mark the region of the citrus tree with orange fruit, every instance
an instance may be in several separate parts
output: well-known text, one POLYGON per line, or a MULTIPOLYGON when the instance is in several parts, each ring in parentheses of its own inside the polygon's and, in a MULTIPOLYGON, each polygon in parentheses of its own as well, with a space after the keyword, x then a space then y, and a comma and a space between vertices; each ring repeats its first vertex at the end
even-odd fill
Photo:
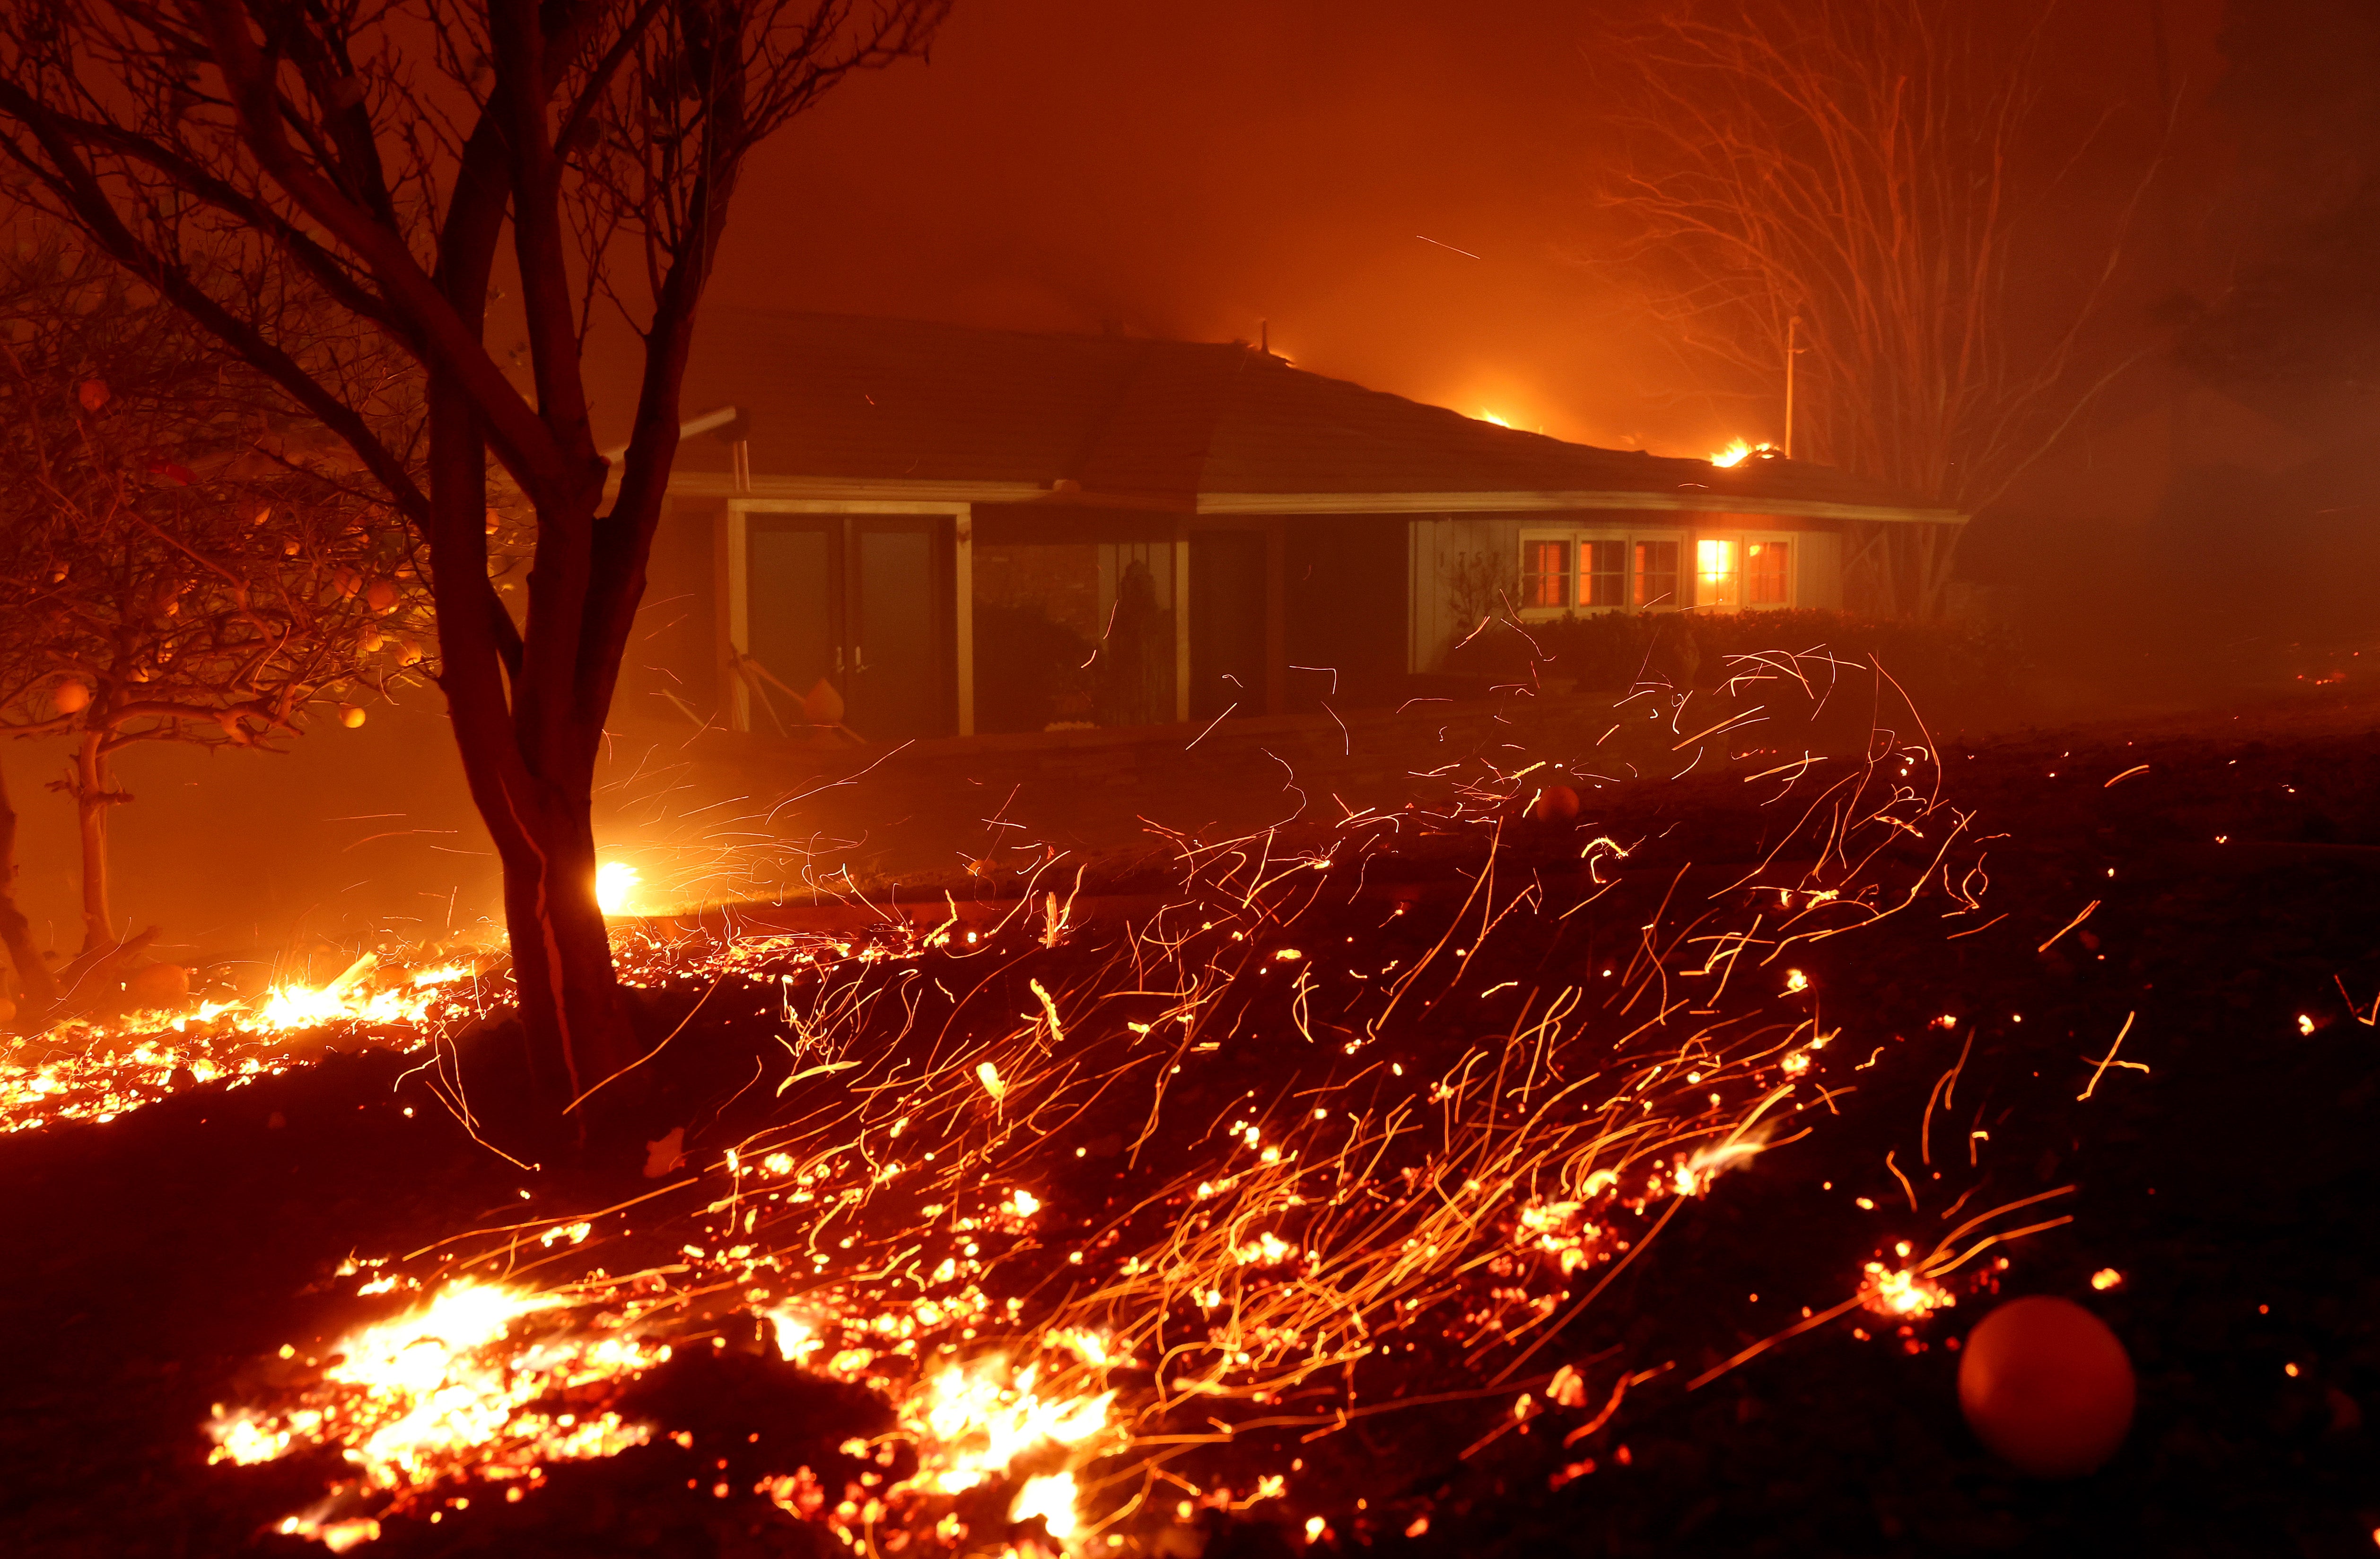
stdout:
MULTIPOLYGON (((72 757, 52 786, 73 798, 80 837, 84 957, 103 957, 126 943, 109 910, 105 834, 108 810, 130 798, 111 772, 111 757, 133 742, 162 740, 266 749, 324 720, 355 726, 393 685, 426 676, 434 650, 411 539, 391 511, 254 372, 230 359, 170 307, 79 248, 34 234, 0 262, 0 735, 66 738, 72 757)), ((0 899, 0 919, 24 994, 40 1002, 48 987, 13 904, 0 899)))

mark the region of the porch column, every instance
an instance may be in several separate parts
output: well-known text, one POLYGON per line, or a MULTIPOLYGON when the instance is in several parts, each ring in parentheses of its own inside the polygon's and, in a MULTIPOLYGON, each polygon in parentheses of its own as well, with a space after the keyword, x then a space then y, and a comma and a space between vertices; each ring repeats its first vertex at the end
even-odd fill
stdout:
POLYGON ((957 734, 963 737, 975 735, 975 690, 972 621, 972 505, 962 507, 954 518, 953 587, 953 617, 957 734))
POLYGON ((739 662, 749 647, 749 609, 747 518, 743 504, 731 501, 717 510, 715 532, 717 641, 714 663, 722 684, 722 706, 730 730, 746 733, 751 729, 749 688, 739 662))
POLYGON ((1176 723, 1186 723, 1190 720, 1192 664, 1190 627, 1190 543, 1186 521, 1177 521, 1174 533, 1172 593, 1174 642, 1174 676, 1173 718, 1176 723))
POLYGON ((1286 706, 1286 681, 1285 521, 1276 518, 1267 523, 1265 534, 1265 619, 1266 713, 1275 715, 1285 713, 1286 706))

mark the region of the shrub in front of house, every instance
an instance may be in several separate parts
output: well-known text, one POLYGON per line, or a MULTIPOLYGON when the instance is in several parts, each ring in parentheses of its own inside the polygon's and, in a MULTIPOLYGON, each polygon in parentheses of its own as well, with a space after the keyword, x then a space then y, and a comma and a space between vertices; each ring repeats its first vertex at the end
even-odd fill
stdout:
POLYGON ((1088 724, 1090 713, 1090 678, 1084 666, 1090 659, 1090 645, 1075 630, 1051 619, 1039 606, 978 603, 974 609, 977 729, 986 733, 1038 732, 1060 723, 1088 724))
POLYGON ((1486 688, 1533 680, 1541 687, 1621 690, 1643 682, 1666 682, 1678 687, 1709 687, 1727 677, 1730 657, 1769 652, 1826 651, 1838 658, 1864 664, 1871 657, 1908 689, 1935 697, 1971 695, 2007 688, 2022 662, 2012 632, 1997 624, 1871 618, 1832 610, 1789 609, 1734 613, 1603 613, 1522 624, 1504 617, 1492 621, 1449 654, 1444 679, 1486 688))

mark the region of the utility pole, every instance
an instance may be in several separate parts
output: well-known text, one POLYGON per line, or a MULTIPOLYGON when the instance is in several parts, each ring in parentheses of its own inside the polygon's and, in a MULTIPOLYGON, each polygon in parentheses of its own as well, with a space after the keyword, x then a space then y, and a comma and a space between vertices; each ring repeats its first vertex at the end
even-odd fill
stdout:
POLYGON ((1799 319, 1798 314, 1789 318, 1788 338, 1785 360, 1784 427, 1782 447, 1783 457, 1789 460, 1792 457, 1794 408, 1794 372, 1799 319))

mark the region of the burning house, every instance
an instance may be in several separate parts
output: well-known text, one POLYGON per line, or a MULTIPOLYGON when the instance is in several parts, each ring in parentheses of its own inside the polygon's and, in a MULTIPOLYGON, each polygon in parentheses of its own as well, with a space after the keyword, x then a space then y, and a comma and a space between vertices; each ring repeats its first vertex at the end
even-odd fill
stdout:
POLYGON ((1397 701, 1490 611, 1527 623, 1603 613, 1839 608, 1858 551, 1889 527, 1961 525, 1965 517, 1837 471, 1759 456, 1728 465, 1573 445, 1328 378, 1251 346, 1006 332, 880 319, 714 309, 697 344, 684 405, 721 408, 689 420, 647 598, 648 639, 630 665, 632 711, 670 718, 718 709, 734 728, 765 734, 837 726, 872 739, 1176 723, 1397 701))

